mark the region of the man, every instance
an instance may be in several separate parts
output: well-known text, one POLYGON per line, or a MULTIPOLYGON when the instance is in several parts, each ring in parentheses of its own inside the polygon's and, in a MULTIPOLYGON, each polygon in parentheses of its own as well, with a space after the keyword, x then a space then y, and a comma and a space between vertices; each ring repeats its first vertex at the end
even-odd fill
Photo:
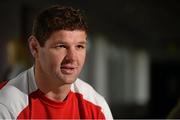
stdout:
POLYGON ((86 54, 87 34, 87 26, 85 21, 79 10, 69 7, 53 6, 46 9, 39 14, 36 18, 33 25, 32 35, 29 38, 29 46, 35 62, 33 67, 22 73, 13 79, 8 82, 1 88, 0 93, 0 118, 27 119, 37 118, 52 119, 58 118, 61 119, 113 119, 109 108, 106 102, 103 97, 98 94, 91 86, 81 80, 77 78, 83 66, 85 59, 86 54))

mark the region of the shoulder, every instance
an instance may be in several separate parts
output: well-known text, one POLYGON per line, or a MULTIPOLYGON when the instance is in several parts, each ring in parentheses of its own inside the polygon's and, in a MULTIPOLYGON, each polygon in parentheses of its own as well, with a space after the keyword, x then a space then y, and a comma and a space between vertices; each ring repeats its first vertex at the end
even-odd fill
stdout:
POLYGON ((28 98, 26 94, 25 94, 15 87, 13 86, 8 86, 10 85, 6 86, 1 90, 0 91, 0 101, 1 109, 2 109, 0 113, 5 115, 9 115, 6 113, 8 113, 15 118, 21 111, 23 109, 26 107, 28 98), (4 112, 7 111, 9 112, 4 112), (5 107, 2 107, 3 106, 5 107), (1 113, 2 112, 4 113, 1 113))
POLYGON ((100 101, 105 99, 97 92, 96 91, 91 85, 85 82, 80 79, 77 79, 75 83, 72 85, 71 90, 74 92, 82 94, 84 98, 87 98, 85 99, 98 103, 96 102, 100 101))
POLYGON ((19 74, 19 75, 12 79, 1 84, 1 93, 11 94, 18 91, 15 90, 23 91, 25 94, 27 91, 26 87, 27 89, 27 71, 25 71, 19 74))
MULTIPOLYGON (((33 91, 33 90, 37 89, 34 77, 33 67, 29 68, 31 69, 26 70, 18 75, 14 78, 10 80, 0 84, 0 90, 6 92, 8 91, 6 90, 7 88, 9 92, 9 90, 13 89, 17 89, 14 91, 17 92, 16 90, 19 90, 19 92, 24 92, 22 93, 28 94, 28 93, 33 91)), ((8 92, 7 94, 10 93, 8 94, 13 94, 8 92)))
POLYGON ((14 97, 18 95, 16 94, 20 94, 27 93, 27 88, 26 90, 27 86, 26 73, 26 71, 20 74, 16 77, 11 80, 7 81, 4 83, 2 83, 0 93, 0 100, 3 99, 7 99, 6 102, 9 98, 10 100, 14 97))
POLYGON ((7 108, 6 109, 10 112, 8 113, 12 113, 12 114, 15 118, 21 111, 23 109, 27 106, 28 102, 28 96, 29 92, 28 87, 29 89, 28 82, 28 71, 24 71, 24 72, 19 74, 18 76, 11 80, 10 80, 5 84, 3 86, 0 90, 0 104, 5 107, 3 109, 7 108))
POLYGON ((100 107, 102 112, 103 112, 106 118, 108 118, 112 119, 112 115, 108 105, 106 101, 103 96, 102 96, 89 84, 85 82, 80 79, 77 79, 73 85, 72 84, 71 90, 76 93, 78 93, 82 95, 84 99, 100 107))
POLYGON ((13 119, 11 118, 15 119, 13 116, 13 115, 9 109, 8 111, 8 107, 4 106, 6 105, 0 104, 0 119, 13 119))

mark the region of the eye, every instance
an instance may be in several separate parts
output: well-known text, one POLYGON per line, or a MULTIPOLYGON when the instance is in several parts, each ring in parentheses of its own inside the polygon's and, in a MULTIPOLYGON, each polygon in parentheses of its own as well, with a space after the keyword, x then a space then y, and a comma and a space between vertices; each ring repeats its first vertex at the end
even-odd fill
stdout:
POLYGON ((77 45, 77 48, 80 49, 85 49, 85 45, 77 45))
POLYGON ((59 44, 54 47, 58 48, 65 48, 67 47, 63 44, 59 44))

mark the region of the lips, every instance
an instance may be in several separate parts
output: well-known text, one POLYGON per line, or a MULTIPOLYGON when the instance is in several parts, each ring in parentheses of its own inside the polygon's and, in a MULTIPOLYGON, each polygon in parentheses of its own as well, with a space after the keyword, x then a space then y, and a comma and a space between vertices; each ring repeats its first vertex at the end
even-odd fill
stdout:
POLYGON ((64 74, 70 74, 74 73, 76 67, 72 66, 61 66, 61 72, 64 74))

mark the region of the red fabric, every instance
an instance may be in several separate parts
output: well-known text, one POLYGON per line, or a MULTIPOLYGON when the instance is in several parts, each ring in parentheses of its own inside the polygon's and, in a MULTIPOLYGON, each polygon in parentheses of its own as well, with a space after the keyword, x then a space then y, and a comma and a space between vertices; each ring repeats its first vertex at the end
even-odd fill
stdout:
POLYGON ((63 102, 56 102, 51 100, 44 96, 44 94, 39 90, 37 90, 30 95, 29 104, 20 114, 18 117, 18 119, 35 119, 33 118, 40 119, 63 119, 105 119, 104 115, 101 111, 101 108, 88 101, 85 100, 81 94, 77 93, 70 92, 67 97, 63 102))
POLYGON ((0 89, 1 89, 6 85, 8 81, 3 81, 5 82, 1 82, 0 85, 0 89))

